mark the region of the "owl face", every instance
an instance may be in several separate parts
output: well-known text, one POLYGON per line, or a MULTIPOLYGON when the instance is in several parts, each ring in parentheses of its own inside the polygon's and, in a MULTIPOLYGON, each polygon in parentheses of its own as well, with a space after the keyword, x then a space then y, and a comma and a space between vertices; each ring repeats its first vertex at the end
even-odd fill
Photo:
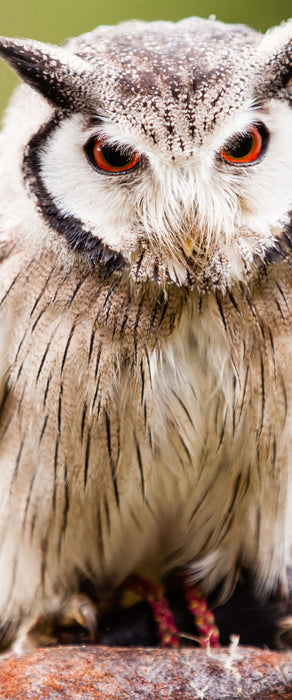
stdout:
POLYGON ((38 244, 45 239, 56 249, 65 247, 69 255, 78 255, 101 269, 102 274, 128 274, 137 282, 149 279, 155 283, 195 286, 200 290, 228 288, 236 280, 243 281, 266 259, 283 255, 291 230, 289 213, 292 207, 291 21, 264 36, 242 26, 226 25, 216 21, 192 18, 178 23, 126 23, 116 27, 101 27, 90 33, 69 41, 64 49, 24 40, 1 40, 0 52, 29 85, 11 108, 8 128, 17 130, 15 146, 26 200, 37 204, 38 244), (19 104, 21 100, 23 122, 19 125, 19 104))

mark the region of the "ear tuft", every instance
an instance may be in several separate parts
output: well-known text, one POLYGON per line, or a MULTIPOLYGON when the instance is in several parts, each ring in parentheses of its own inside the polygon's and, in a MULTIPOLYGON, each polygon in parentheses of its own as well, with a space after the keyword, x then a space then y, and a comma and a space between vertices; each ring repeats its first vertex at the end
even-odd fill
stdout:
POLYGON ((25 82, 38 91, 55 106, 64 110, 82 109, 87 99, 89 73, 87 65, 83 60, 59 47, 32 40, 0 37, 0 56, 12 67, 25 82))
POLYGON ((283 22, 280 26, 273 28, 267 32, 258 48, 258 55, 262 71, 264 67, 263 83, 264 91, 271 96, 281 91, 288 91, 292 82, 292 18, 286 22, 283 22))

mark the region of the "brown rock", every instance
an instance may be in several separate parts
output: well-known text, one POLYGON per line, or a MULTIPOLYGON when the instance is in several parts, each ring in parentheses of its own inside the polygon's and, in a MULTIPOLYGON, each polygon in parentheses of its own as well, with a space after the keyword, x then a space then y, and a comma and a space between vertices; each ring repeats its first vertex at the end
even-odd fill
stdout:
POLYGON ((20 656, 9 654, 0 658, 0 700, 86 700, 194 700, 198 699, 207 700, 277 700, 292 700, 292 653, 282 654, 250 648, 238 647, 234 650, 218 650, 210 652, 194 649, 169 650, 132 648, 128 649, 107 648, 95 646, 43 648, 20 656))

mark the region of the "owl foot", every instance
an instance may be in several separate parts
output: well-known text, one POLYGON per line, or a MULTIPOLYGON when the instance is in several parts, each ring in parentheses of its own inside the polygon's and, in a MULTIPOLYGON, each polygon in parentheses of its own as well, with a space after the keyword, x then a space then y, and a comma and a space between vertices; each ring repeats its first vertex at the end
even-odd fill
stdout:
POLYGON ((288 615, 278 621, 277 628, 274 641, 277 649, 291 649, 292 645, 292 616, 288 615))
POLYGON ((55 612, 48 614, 40 614, 28 619, 20 625, 16 638, 12 645, 12 651, 19 653, 25 652, 37 647, 44 646, 56 645, 58 641, 56 634, 56 629, 59 628, 72 626, 76 624, 80 625, 88 630, 90 642, 95 643, 97 636, 97 611, 95 606, 89 598, 83 594, 74 594, 55 612))
POLYGON ((72 626, 76 623, 88 630, 90 643, 93 643, 97 641, 97 610, 96 606, 87 595, 79 593, 81 594, 75 594, 70 597, 58 612, 58 617, 56 623, 59 626, 64 627, 68 627, 72 626))
POLYGON ((16 653, 21 653, 29 651, 37 647, 44 646, 52 646, 56 644, 58 640, 53 634, 53 625, 50 619, 43 615, 40 615, 29 618, 22 623, 19 628, 15 640, 11 646, 11 650, 16 653))

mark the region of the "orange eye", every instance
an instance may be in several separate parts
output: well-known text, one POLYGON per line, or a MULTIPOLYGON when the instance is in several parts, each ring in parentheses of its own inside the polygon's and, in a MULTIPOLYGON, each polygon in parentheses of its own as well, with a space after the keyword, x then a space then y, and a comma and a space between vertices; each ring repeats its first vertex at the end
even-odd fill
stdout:
POLYGON ((122 173, 132 169, 139 163, 141 157, 139 153, 130 149, 121 150, 115 147, 107 145, 103 138, 93 138, 87 145, 85 149, 88 157, 93 166, 102 171, 109 173, 122 173))
POLYGON ((256 162, 264 153, 266 149, 268 140, 268 134, 266 129, 263 124, 258 125, 251 125, 245 134, 239 134, 232 138, 220 152, 220 156, 226 161, 236 165, 247 165, 256 162))

